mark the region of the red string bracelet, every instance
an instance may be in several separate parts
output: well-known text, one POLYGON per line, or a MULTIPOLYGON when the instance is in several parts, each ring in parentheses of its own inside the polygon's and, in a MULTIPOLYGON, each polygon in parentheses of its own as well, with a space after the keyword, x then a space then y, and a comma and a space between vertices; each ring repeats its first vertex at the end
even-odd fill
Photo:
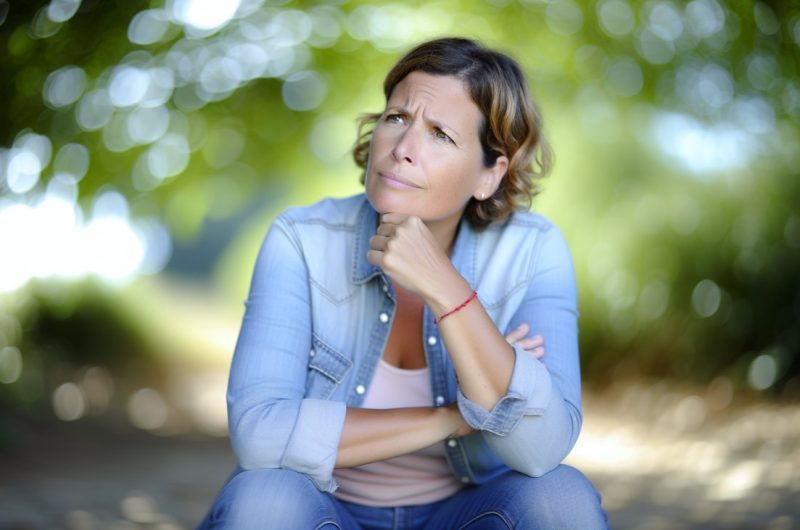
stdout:
POLYGON ((455 308, 448 312, 434 319, 434 324, 438 324, 445 318, 459 311, 469 304, 477 295, 477 291, 474 290, 468 298, 461 304, 455 308))

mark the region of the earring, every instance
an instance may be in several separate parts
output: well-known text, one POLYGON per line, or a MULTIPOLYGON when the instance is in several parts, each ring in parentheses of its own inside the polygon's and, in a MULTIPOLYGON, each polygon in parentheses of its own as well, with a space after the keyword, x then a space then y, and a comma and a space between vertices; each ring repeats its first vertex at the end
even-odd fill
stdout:
POLYGON ((482 192, 480 195, 480 200, 484 200, 485 196, 484 192, 483 194, 482 192))

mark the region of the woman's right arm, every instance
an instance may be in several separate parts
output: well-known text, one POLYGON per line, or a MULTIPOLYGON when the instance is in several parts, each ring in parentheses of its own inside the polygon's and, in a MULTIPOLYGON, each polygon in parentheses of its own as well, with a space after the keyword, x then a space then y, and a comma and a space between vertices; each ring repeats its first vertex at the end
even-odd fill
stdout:
POLYGON ((281 215, 273 223, 259 251, 245 308, 245 312, 231 367, 227 394, 229 431, 232 447, 242 468, 287 468, 306 474, 324 491, 333 490, 332 473, 346 412, 345 403, 315 399, 304 399, 309 352, 311 348, 311 312, 308 275, 298 242, 285 219, 281 215))
POLYGON ((335 467, 353 467, 398 456, 419 450, 450 437, 467 435, 473 430, 466 423, 455 404, 445 407, 426 407, 387 409, 382 410, 370 409, 348 408, 335 467))
POLYGON ((272 225, 259 252, 231 368, 227 395, 230 439, 240 465, 245 469, 264 468, 285 468, 307 474, 323 492, 334 489, 332 473, 334 467, 350 467, 415 451, 468 429, 455 407, 379 410, 347 409, 342 402, 305 398, 305 386, 312 331, 308 273, 298 244, 284 218, 279 217, 272 225))

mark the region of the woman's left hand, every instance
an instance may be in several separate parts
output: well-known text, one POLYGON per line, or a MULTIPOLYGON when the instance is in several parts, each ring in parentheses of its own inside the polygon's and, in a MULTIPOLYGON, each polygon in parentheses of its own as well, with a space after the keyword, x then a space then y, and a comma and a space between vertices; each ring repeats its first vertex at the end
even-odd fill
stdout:
POLYGON ((530 330, 530 326, 526 323, 522 323, 508 334, 505 338, 507 342, 512 345, 516 345, 531 353, 536 358, 541 360, 544 355, 544 338, 540 335, 536 335, 532 337, 525 337, 530 330))
POLYGON ((403 288, 425 298, 428 293, 434 292, 437 287, 443 285, 448 274, 455 271, 445 251, 441 248, 431 232, 420 218, 393 213, 382 214, 376 234, 370 240, 370 249, 367 254, 368 261, 379 267, 393 280, 403 288))

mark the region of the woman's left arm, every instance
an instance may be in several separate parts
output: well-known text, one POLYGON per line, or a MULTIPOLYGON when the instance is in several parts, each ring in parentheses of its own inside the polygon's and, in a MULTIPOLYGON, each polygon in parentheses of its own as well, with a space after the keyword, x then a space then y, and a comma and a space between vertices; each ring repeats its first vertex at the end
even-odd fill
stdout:
MULTIPOLYGON (((544 336, 547 366, 521 347, 509 345, 477 299, 439 322, 440 333, 452 360, 459 384, 458 403, 465 420, 474 428, 480 430, 497 455, 510 467, 531 476, 539 476, 556 467, 569 452, 577 439, 581 424, 580 401, 580 379, 577 342, 577 307, 574 274, 569 250, 560 232, 552 224, 538 234, 536 254, 526 293, 510 325, 509 330, 524 322, 530 324, 533 334, 544 336)), ((381 249, 380 264, 388 274, 404 286, 419 293, 438 317, 459 306, 473 291, 444 255, 430 249, 421 251, 423 262, 411 255, 403 256, 414 240, 416 245, 426 246, 425 238, 413 237, 414 222, 402 232, 399 227, 393 235, 394 244, 381 249)))
POLYGON ((481 431, 485 439, 500 459, 511 468, 532 476, 539 476, 555 468, 568 454, 577 440, 582 422, 577 320, 578 314, 574 271, 569 250, 563 236, 553 225, 538 234, 536 253, 525 296, 510 324, 510 330, 526 321, 531 327, 531 334, 544 337, 546 366, 523 348, 498 345, 495 340, 489 341, 487 335, 494 339, 499 332, 480 304, 470 312, 460 311, 446 318, 439 324, 440 332, 454 363, 459 379, 459 406, 468 424, 481 431), (500 352, 512 352, 511 368, 503 394, 489 403, 474 398, 465 376, 479 379, 480 374, 458 372, 457 359, 461 357, 481 359, 488 372, 497 376, 497 367, 506 368, 506 355, 500 352))

